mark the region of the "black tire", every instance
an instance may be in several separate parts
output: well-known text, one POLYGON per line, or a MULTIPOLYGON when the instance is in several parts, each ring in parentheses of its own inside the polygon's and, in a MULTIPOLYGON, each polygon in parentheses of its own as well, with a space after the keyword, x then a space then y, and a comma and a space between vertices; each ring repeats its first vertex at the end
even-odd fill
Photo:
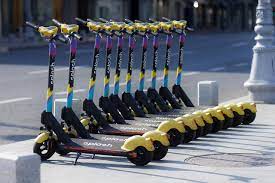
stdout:
POLYGON ((185 126, 186 132, 184 134, 184 138, 183 143, 188 143, 192 141, 193 140, 195 140, 196 135, 196 131, 191 129, 187 126, 185 126))
POLYGON ((195 139, 199 138, 199 137, 203 136, 204 128, 205 127, 198 126, 198 128, 196 132, 196 136, 195 139))
POLYGON ((56 151, 57 144, 55 140, 51 139, 49 139, 41 143, 35 143, 33 148, 33 152, 37 154, 41 157, 41 161, 43 161, 47 160, 53 156, 53 155, 56 151))
POLYGON ((137 155, 138 156, 134 158, 129 156, 127 157, 129 161, 138 166, 144 166, 146 165, 153 160, 153 155, 154 153, 150 151, 149 151, 144 147, 141 146, 137 147, 134 151, 137 155))
POLYGON ((240 115, 236 112, 234 110, 234 113, 233 111, 234 115, 232 127, 236 127, 240 125, 244 122, 244 115, 240 115))
POLYGON ((173 129, 169 130, 167 134, 168 134, 169 138, 170 146, 175 147, 182 143, 184 138, 184 134, 179 132, 177 129, 173 129))
POLYGON ((225 115, 224 114, 225 120, 225 121, 222 129, 225 130, 232 126, 234 118, 230 118, 229 116, 225 115))
POLYGON ((244 116, 243 123, 241 124, 247 125, 251 124, 255 119, 256 117, 256 113, 253 112, 248 109, 246 109, 244 110, 245 114, 244 116))
POLYGON ((205 126, 203 132, 203 136, 205 136, 210 133, 211 133, 213 127, 212 124, 210 124, 205 122, 205 126))
POLYGON ((161 142, 157 141, 154 141, 153 144, 155 148, 154 152, 153 159, 154 160, 158 161, 164 158, 167 154, 168 150, 168 146, 164 146, 161 142))
POLYGON ((222 130, 224 122, 225 121, 221 121, 219 120, 215 117, 213 117, 213 124, 212 133, 216 133, 221 130, 222 130))

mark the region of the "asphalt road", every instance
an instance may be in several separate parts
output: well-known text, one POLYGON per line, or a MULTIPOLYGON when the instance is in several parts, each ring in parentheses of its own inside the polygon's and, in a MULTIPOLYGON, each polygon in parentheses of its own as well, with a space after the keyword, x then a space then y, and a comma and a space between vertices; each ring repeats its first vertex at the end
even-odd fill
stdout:
MULTIPOLYGON (((40 125, 40 114, 45 106, 45 98, 47 82, 47 46, 41 48, 25 49, 15 50, 4 54, 0 54, 0 85, 1 89, 0 102, 0 144, 4 144, 33 138, 37 135, 40 125)), ((197 82, 203 80, 215 80, 219 83, 220 89, 220 93, 219 98, 221 102, 247 95, 247 91, 243 88, 243 84, 249 75, 252 57, 252 48, 255 43, 254 38, 254 33, 220 33, 216 34, 194 34, 188 36, 186 44, 184 62, 184 77, 182 85, 195 104, 197 96, 197 82)), ((77 60, 75 91, 75 97, 83 99, 86 95, 90 73, 90 67, 92 52, 92 43, 79 45, 77 60)), ((56 98, 64 98, 68 73, 68 46, 62 45, 58 47, 58 56, 56 62, 55 86, 56 98)), ((98 69, 98 78, 96 86, 96 100, 102 93, 104 69, 104 51, 102 51, 98 69)), ((140 40, 138 40, 135 53, 133 85, 133 90, 137 86, 138 80, 138 71, 140 60, 140 40)), ((174 83, 177 58, 177 41, 175 37, 175 41, 173 45, 170 78, 170 86, 174 83)), ((158 81, 161 82, 161 78, 164 60, 164 54, 162 54, 165 47, 163 37, 160 46, 158 81)), ((147 77, 149 80, 152 57, 152 45, 149 44, 148 60, 147 65, 147 77)), ((124 80, 127 58, 123 59, 122 82, 121 91, 123 91, 125 86, 124 80)), ((116 60, 112 60, 112 67, 114 68, 116 60)), ((146 86, 151 83, 147 79, 146 86)), ((104 47, 104 41, 101 46, 104 47)), ((125 52, 127 50, 125 43, 125 52)))

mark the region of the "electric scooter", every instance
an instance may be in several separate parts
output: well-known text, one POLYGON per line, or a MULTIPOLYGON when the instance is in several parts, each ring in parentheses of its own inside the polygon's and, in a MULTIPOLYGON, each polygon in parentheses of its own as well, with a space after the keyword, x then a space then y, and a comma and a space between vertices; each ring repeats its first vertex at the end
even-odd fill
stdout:
MULTIPOLYGON (((62 127, 53 115, 52 112, 53 97, 54 79, 54 74, 56 51, 56 45, 55 41, 58 40, 65 42, 67 40, 57 35, 58 29, 56 26, 47 27, 35 25, 29 22, 26 22, 27 25, 35 30, 40 33, 41 37, 42 37, 49 42, 49 65, 48 82, 47 97, 46 110, 42 112, 41 117, 41 123, 46 127, 43 127, 41 132, 35 140, 35 143, 33 149, 34 153, 39 154, 42 160, 46 160, 50 158, 58 149, 69 152, 77 152, 77 157, 74 163, 75 165, 81 153, 109 155, 118 156, 123 156, 128 158, 128 160, 137 165, 142 166, 148 164, 152 160, 153 156, 154 147, 150 139, 140 136, 135 136, 131 137, 125 141, 115 143, 107 142, 107 143, 100 140, 95 137, 87 136, 87 139, 82 139, 70 138, 68 134, 62 129, 62 127)), ((68 26, 70 27, 62 26, 63 29, 69 32, 74 29, 76 29, 76 26, 68 26)), ((74 53, 73 47, 72 47, 72 53, 74 53)), ((70 41, 74 42, 74 38, 70 41)), ((72 54, 71 58, 75 56, 72 54)), ((70 46, 74 46, 74 43, 70 46)), ((69 99, 68 102, 69 105, 69 99)))
MULTIPOLYGON (((106 118, 102 114, 95 104, 93 100, 93 94, 95 85, 96 77, 96 70, 98 62, 99 55, 99 51, 100 39, 99 33, 105 33, 106 29, 101 23, 97 23, 91 20, 87 21, 77 18, 76 20, 80 23, 88 27, 91 32, 96 33, 95 47, 91 78, 90 77, 88 97, 85 100, 83 104, 83 109, 89 118, 94 118, 94 120, 86 119, 88 118, 83 118, 81 122, 85 126, 89 126, 89 130, 93 133, 100 133, 112 135, 116 134, 117 135, 122 135, 127 136, 135 134, 139 134, 151 139, 159 152, 161 152, 160 155, 156 155, 157 151, 155 151, 155 157, 161 157, 165 155, 164 150, 168 147, 169 143, 167 135, 164 135, 163 132, 166 128, 167 124, 165 123, 158 127, 158 130, 155 130, 148 133, 149 129, 154 129, 156 128, 140 127, 129 125, 110 124, 106 118)), ((171 141, 171 137, 169 140, 171 141)))
MULTIPOLYGON (((191 30, 190 28, 186 27, 187 22, 185 21, 173 21, 169 19, 163 17, 163 21, 170 22, 177 30, 181 30, 179 32, 177 31, 173 31, 178 34, 179 34, 179 51, 178 64, 176 78, 176 83, 173 85, 172 90, 173 93, 180 103, 184 103, 188 110, 194 106, 196 110, 199 109, 205 109, 208 107, 195 107, 189 98, 184 90, 181 86, 182 74, 182 65, 184 53, 184 45, 185 41, 186 29, 191 30)), ((253 122, 256 116, 256 105, 253 103, 240 103, 237 106, 233 104, 225 106, 226 109, 233 111, 234 115, 233 116, 230 112, 224 113, 225 121, 223 128, 224 129, 226 129, 232 126, 237 126, 242 123, 245 124, 253 122), (241 112, 245 110, 245 113, 241 112)))

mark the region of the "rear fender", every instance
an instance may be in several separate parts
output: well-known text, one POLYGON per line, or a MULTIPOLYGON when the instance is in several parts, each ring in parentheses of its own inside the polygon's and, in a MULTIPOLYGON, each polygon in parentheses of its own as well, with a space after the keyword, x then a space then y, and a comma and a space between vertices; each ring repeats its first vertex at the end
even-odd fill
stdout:
POLYGON ((221 110, 209 109, 208 109, 203 112, 210 113, 212 117, 216 117, 218 120, 222 121, 226 120, 225 119, 221 110))
POLYGON ((140 146, 145 148, 149 151, 154 151, 154 147, 152 142, 150 138, 144 138, 146 137, 135 135, 137 136, 133 136, 127 139, 122 146, 121 149, 127 152, 129 152, 134 151, 137 147, 141 147, 140 146))
POLYGON ((188 126, 191 130, 197 130, 198 128, 197 124, 196 123, 192 117, 190 116, 192 115, 186 114, 188 115, 184 115, 184 116, 180 118, 181 124, 182 122, 184 126, 188 126))
POLYGON ((244 115, 244 109, 243 111, 242 106, 234 104, 229 104, 223 107, 227 107, 231 108, 231 110, 239 114, 240 115, 244 115))
POLYGON ((185 131, 185 129, 181 122, 177 122, 176 120, 168 120, 170 121, 165 121, 160 124, 157 130, 161 131, 162 132, 166 133, 172 129, 177 129, 180 133, 184 133, 185 131))
POLYGON ((144 133, 146 134, 141 135, 145 138, 148 139, 148 138, 152 140, 150 141, 158 141, 164 146, 168 146, 170 145, 168 137, 166 133, 156 130, 152 131, 151 131, 144 133))
POLYGON ((201 115, 199 114, 194 114, 193 112, 192 116, 197 125, 197 126, 202 127, 206 126, 205 125, 205 124, 201 115))
POLYGON ((234 118, 234 116, 233 111, 229 108, 227 108, 223 106, 218 106, 212 109, 218 110, 221 110, 223 114, 224 114, 230 118, 234 118))
POLYGON ((242 109, 245 110, 247 109, 254 113, 258 112, 257 111, 256 104, 254 103, 249 103, 241 102, 243 103, 239 103, 236 105, 241 106, 242 109))

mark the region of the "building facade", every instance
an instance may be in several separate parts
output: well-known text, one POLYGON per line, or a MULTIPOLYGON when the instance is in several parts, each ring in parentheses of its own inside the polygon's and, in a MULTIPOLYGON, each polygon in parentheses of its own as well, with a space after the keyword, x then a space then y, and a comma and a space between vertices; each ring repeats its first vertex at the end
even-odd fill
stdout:
POLYGON ((257 4, 257 0, 0 0, 0 36, 7 37, 11 36, 20 37, 27 31, 24 25, 25 20, 33 21, 40 24, 50 24, 50 20, 54 18, 68 22, 73 22, 75 17, 87 18, 88 17, 94 19, 99 17, 110 18, 117 20, 121 20, 124 18, 146 20, 149 18, 155 18, 168 17, 174 19, 184 19, 188 21, 189 25, 197 30, 222 31, 248 31, 253 30, 255 19, 255 11, 257 4))

